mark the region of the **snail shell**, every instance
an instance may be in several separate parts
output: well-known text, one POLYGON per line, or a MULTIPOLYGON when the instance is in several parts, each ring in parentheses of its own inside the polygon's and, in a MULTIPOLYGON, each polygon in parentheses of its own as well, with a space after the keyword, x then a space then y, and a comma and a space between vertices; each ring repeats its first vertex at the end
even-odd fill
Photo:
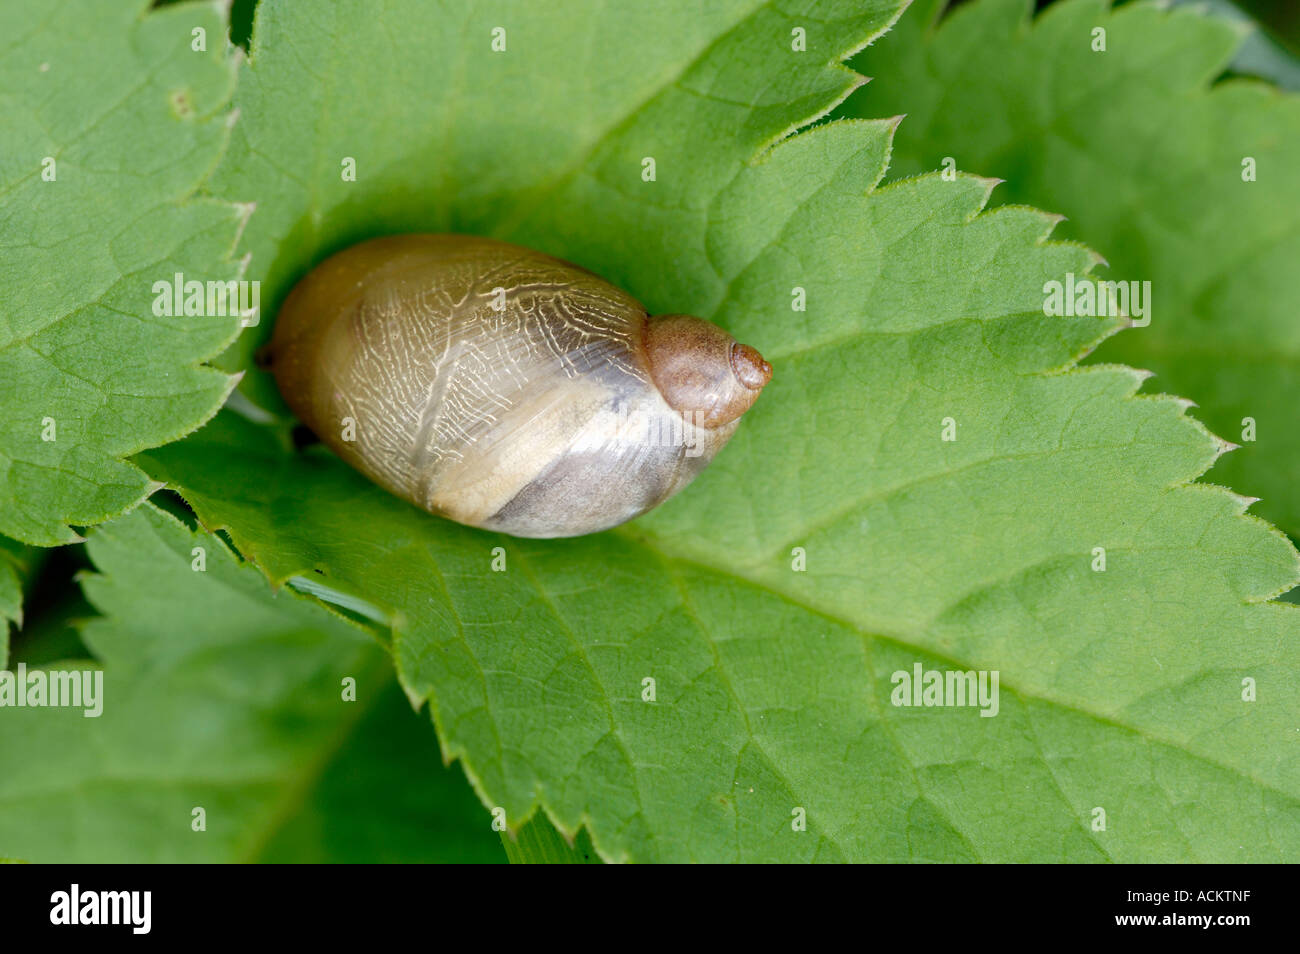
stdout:
POLYGON ((374 239, 346 249, 321 263, 294 288, 280 311, 266 359, 289 406, 335 453, 383 487, 427 510, 462 523, 525 537, 568 537, 607 529, 648 511, 688 484, 724 445, 771 376, 771 367, 753 350, 708 321, 680 314, 650 318, 634 298, 582 268, 528 249, 481 237, 418 234, 374 239))

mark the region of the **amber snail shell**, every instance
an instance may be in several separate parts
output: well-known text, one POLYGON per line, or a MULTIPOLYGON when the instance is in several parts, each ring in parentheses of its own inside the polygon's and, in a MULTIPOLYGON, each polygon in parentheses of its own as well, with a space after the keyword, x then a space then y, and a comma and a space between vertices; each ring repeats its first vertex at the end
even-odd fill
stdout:
POLYGON ((583 268, 526 248, 472 235, 412 234, 369 240, 327 258, 296 285, 279 312, 271 343, 263 355, 292 411, 333 451, 384 488, 430 512, 468 525, 525 537, 565 537, 595 532, 626 522, 659 504, 687 485, 726 443, 771 376, 771 366, 754 350, 703 319, 682 315, 650 317, 634 298, 583 268))

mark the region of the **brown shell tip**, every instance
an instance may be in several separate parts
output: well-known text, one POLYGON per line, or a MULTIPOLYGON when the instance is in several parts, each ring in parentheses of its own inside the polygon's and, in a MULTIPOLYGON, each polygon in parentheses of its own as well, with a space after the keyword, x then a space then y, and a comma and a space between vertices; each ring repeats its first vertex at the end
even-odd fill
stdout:
POLYGON ((772 367, 755 348, 744 344, 734 343, 731 352, 731 365, 738 381, 750 390, 760 390, 772 379, 772 367))

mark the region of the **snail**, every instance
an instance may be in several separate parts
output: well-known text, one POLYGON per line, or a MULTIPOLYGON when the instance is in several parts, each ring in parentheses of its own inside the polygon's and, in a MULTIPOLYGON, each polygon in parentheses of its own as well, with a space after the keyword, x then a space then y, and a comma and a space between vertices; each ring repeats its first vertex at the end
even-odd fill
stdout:
POLYGON ((524 537, 565 537, 605 530, 644 513, 685 487, 727 442, 772 375, 771 365, 709 321, 685 315, 649 316, 636 299, 583 268, 529 249, 486 238, 445 234, 412 234, 373 239, 343 250, 318 265, 295 286, 280 311, 270 344, 261 356, 293 412, 342 459, 391 492, 433 513, 464 524, 524 537))

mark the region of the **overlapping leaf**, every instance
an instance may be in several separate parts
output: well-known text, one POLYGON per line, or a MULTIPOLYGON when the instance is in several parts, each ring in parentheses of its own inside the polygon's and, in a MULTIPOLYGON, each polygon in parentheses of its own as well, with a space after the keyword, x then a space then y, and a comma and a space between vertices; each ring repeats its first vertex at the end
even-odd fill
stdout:
POLYGON ((0 535, 0 670, 6 665, 10 624, 22 625, 23 582, 31 556, 31 549, 0 535))
POLYGON ((43 546, 77 539, 71 526, 93 525, 134 505, 148 493, 149 480, 125 455, 178 438, 216 412, 232 383, 228 376, 198 364, 225 348, 239 329, 239 317, 157 317, 153 311, 155 281, 172 281, 176 273, 201 282, 233 279, 238 270, 230 255, 246 208, 196 197, 195 192, 217 162, 227 137, 235 70, 218 4, 185 4, 145 14, 148 4, 76 0, 53 4, 5 4, 0 13, 0 289, 0 533, 43 546))
POLYGON ((1096 357, 1153 369, 1160 388, 1195 400, 1212 430, 1243 447, 1217 464, 1210 478, 1263 499, 1255 510, 1295 536, 1300 533, 1300 426, 1296 425, 1300 391, 1300 289, 1293 277, 1300 254, 1300 175, 1300 98, 1245 79, 1212 84, 1243 41, 1240 27, 1193 10, 1167 11, 1147 2, 1110 10, 1108 0, 1063 0, 1031 23, 1028 0, 979 0, 954 11, 940 26, 925 29, 933 12, 916 8, 890 38, 859 60, 859 68, 889 79, 867 87, 845 106, 849 114, 867 116, 906 110, 909 119, 899 130, 891 177, 937 168, 948 155, 962 168, 1007 178, 1005 200, 1030 203, 1069 215, 1071 231, 1107 256, 1110 279, 1150 281, 1154 304, 1151 324, 1109 340, 1096 357), (1105 30, 1105 51, 1095 51, 1093 30, 1105 30), (1254 181, 1243 181, 1245 161, 1253 162, 1254 181))
POLYGON ((1185 486, 1223 450, 1173 399, 1133 396, 1143 376, 1120 367, 1073 367, 1114 321, 1042 317, 1043 282, 1092 265, 1086 249, 1043 243, 1055 220, 1025 208, 981 214, 991 182, 933 176, 875 189, 888 161, 893 121, 836 123, 780 139, 829 107, 857 81, 831 64, 884 26, 890 11, 847 2, 794 10, 758 3, 657 11, 653 29, 630 7, 567 5, 559 18, 521 7, 393 5, 368 20, 350 5, 262 4, 240 97, 247 121, 220 178, 230 193, 266 196, 246 238, 276 295, 322 254, 378 231, 453 229, 497 234, 578 261, 622 283, 656 311, 691 311, 716 319, 772 357, 777 376, 728 449, 690 490, 628 529, 555 543, 508 540, 433 520, 378 490, 319 449, 295 455, 272 431, 226 414, 187 440, 144 458, 276 581, 307 575, 378 606, 393 622, 393 655, 408 695, 429 703, 447 751, 462 758, 481 796, 517 826, 540 806, 566 831, 585 823, 607 859, 1139 860, 1294 859, 1300 852, 1296 615, 1264 600, 1296 582, 1296 552, 1225 490, 1185 486), (914 666, 1000 671, 1000 713, 891 706, 892 675, 914 666), (493 547, 504 547, 508 571, 492 573, 493 547), (339 178, 347 156, 358 160, 356 183, 339 178), (495 26, 506 29, 507 52, 490 48, 495 26), (794 30, 807 30, 807 53, 790 48, 794 30), (641 178, 644 157, 656 158, 656 181, 641 178), (1243 701, 1243 679, 1259 686, 1258 701, 1243 701), (807 293, 807 311, 791 310, 794 289, 807 293))
POLYGON ((191 533, 169 515, 148 506, 93 533, 88 548, 100 572, 82 583, 102 617, 89 622, 82 633, 96 661, 69 661, 62 668, 102 667, 101 715, 87 719, 79 708, 3 708, 0 718, 0 854, 36 861, 348 861, 502 860, 497 838, 456 771, 438 767, 435 742, 396 689, 385 655, 367 636, 304 600, 272 594, 261 573, 240 565, 218 537, 191 533), (355 679, 355 701, 345 701, 343 681, 355 679), (195 830, 195 808, 203 809, 204 830, 195 830))

